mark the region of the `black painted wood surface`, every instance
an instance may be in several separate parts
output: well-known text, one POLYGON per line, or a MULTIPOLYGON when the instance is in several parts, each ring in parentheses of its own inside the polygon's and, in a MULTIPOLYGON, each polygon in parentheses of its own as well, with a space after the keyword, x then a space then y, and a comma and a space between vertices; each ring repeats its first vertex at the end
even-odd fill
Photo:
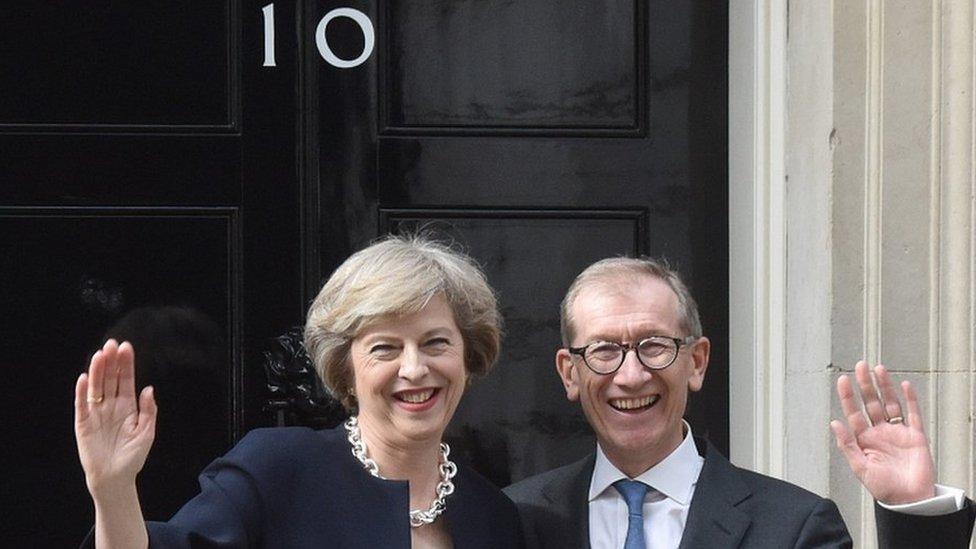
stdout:
MULTIPOLYGON (((197 471, 252 427, 280 422, 328 423, 305 408, 289 415, 278 406, 294 393, 270 390, 264 364, 280 345, 274 339, 304 320, 304 309, 333 268, 380 233, 425 227, 454 239, 483 264, 503 306, 507 331, 501 360, 491 376, 472 385, 448 433, 456 452, 500 485, 568 461, 592 448, 592 437, 578 408, 566 401, 552 364, 558 337, 558 302, 573 276, 589 262, 618 253, 665 255, 684 272, 700 304, 706 332, 713 340, 713 359, 705 391, 695 396, 688 416, 696 431, 728 450, 727 267, 727 7, 723 2, 650 0, 397 2, 384 0, 274 2, 276 67, 264 66, 264 1, 119 3, 97 1, 12 5, 0 19, 0 259, 0 346, 5 444, 1 448, 4 539, 17 546, 74 545, 89 527, 92 511, 74 449, 71 402, 74 380, 104 336, 115 335, 136 341, 140 383, 156 384, 161 407, 159 436, 139 483, 147 516, 163 519, 193 492, 197 471), (344 70, 325 63, 316 46, 315 29, 326 12, 347 6, 367 14, 375 30, 375 48, 364 64, 344 70)), ((329 44, 338 57, 351 60, 364 50, 363 32, 350 18, 338 17, 325 28, 329 44)))

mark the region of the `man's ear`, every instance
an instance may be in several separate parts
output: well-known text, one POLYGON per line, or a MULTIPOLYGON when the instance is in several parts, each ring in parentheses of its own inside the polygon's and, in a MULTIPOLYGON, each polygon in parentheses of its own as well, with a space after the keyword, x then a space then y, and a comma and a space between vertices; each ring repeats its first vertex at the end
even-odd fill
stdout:
POLYGON ((693 368, 688 380, 688 387, 691 392, 696 392, 700 390, 703 385, 709 361, 710 349, 710 342, 708 338, 704 337, 700 337, 692 346, 690 350, 693 363, 691 368, 693 368))
POLYGON ((555 359, 556 368, 566 391, 567 399, 571 401, 578 401, 580 391, 578 381, 575 375, 575 366, 572 359, 572 356, 567 349, 559 349, 556 354, 555 359))

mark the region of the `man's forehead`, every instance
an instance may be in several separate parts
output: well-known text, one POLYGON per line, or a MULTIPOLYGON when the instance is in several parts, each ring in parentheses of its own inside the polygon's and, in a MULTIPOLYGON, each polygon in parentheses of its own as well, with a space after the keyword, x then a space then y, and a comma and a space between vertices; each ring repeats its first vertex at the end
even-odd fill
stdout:
POLYGON ((663 298, 667 296, 677 302, 677 296, 665 280, 647 273, 635 273, 625 272, 621 273, 609 274, 588 281, 578 294, 577 302, 584 298, 603 297, 634 297, 653 294, 657 297, 663 298))
POLYGON ((632 312, 656 316, 668 324, 675 324, 679 317, 677 296, 665 280, 646 274, 627 274, 593 280, 582 289, 574 303, 574 315, 577 321, 584 320, 578 316, 611 311, 604 310, 610 307, 624 305, 632 312))

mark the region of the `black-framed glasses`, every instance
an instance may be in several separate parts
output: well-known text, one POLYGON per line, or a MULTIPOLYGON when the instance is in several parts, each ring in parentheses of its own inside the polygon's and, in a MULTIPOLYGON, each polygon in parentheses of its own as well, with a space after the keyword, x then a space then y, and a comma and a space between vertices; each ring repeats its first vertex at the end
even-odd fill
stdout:
POLYGON ((651 336, 634 343, 626 344, 608 341, 597 341, 582 347, 571 347, 567 350, 572 354, 581 356, 587 367, 595 373, 603 375, 611 374, 617 371, 622 365, 628 352, 634 350, 640 363, 648 369, 659 370, 669 367, 676 359, 680 348, 691 344, 699 339, 695 336, 688 336, 681 338, 662 336, 651 336))

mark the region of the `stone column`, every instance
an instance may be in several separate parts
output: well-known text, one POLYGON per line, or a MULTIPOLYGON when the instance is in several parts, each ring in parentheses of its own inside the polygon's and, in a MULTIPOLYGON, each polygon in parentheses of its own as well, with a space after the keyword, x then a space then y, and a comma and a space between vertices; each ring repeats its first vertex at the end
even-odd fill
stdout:
POLYGON ((784 478, 837 500, 858 547, 875 547, 872 504, 834 447, 826 423, 840 414, 833 387, 839 374, 850 371, 857 358, 886 363, 899 379, 910 379, 919 393, 941 481, 975 493, 976 337, 976 179, 974 168, 976 30, 973 0, 817 0, 785 2, 773 0, 732 0, 730 7, 730 165, 732 380, 733 461, 784 478), (785 57, 763 49, 784 46, 785 57))

